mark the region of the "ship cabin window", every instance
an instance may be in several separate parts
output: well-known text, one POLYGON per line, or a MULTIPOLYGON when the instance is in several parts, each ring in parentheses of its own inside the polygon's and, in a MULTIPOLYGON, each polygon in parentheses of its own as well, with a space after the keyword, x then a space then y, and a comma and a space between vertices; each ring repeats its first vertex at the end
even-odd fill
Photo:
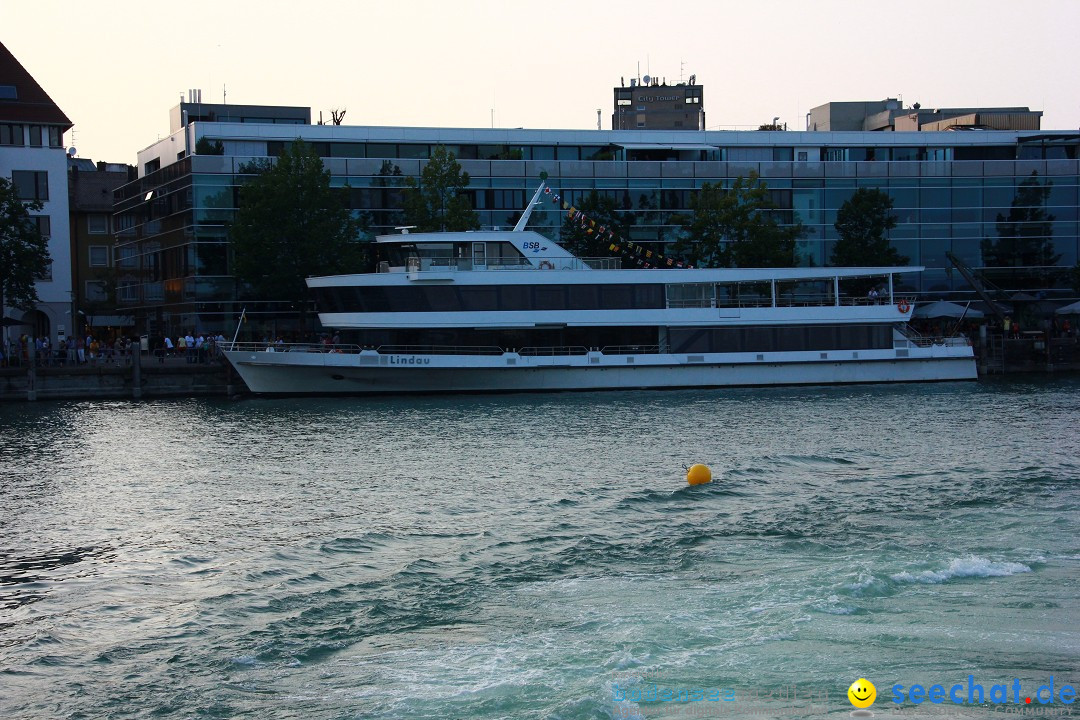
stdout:
POLYGON ((477 266, 520 266, 528 264, 519 250, 509 242, 461 242, 457 243, 395 243, 380 246, 380 251, 392 267, 406 267, 410 258, 418 258, 418 268, 424 270, 454 266, 462 270, 477 266))
POLYGON ((513 244, 506 242, 499 242, 497 243, 487 243, 487 261, 489 265, 512 266, 525 265, 529 264, 523 258, 522 254, 513 244))
POLYGON ((388 244, 380 248, 386 255, 391 266, 402 267, 406 265, 409 257, 420 257, 415 245, 411 244, 388 244))
POLYGON ((834 303, 833 278, 823 278, 825 279, 807 280, 777 281, 776 288, 777 306, 811 306, 830 305, 834 303))
POLYGON ((766 307, 772 305, 772 290, 770 282, 736 282, 734 283, 721 283, 716 285, 716 298, 718 307, 766 307))
POLYGON ((711 284, 698 283, 694 284, 670 284, 666 286, 667 298, 667 307, 672 308, 706 308, 715 306, 715 285, 711 284))

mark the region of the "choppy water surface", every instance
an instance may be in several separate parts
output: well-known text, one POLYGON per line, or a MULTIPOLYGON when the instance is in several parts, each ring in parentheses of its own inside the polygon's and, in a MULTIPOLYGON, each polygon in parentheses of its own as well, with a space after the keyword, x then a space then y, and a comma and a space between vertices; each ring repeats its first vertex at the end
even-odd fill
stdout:
POLYGON ((861 675, 876 683, 881 710, 894 683, 1012 682, 1080 681, 1080 514, 1080 382, 407 398, 7 404, 0 413, 0 717, 546 718, 681 717, 723 712, 722 703, 647 702, 648 687, 731 689, 744 711, 754 699, 774 716, 847 715, 846 687, 861 675), (695 461, 713 466, 715 483, 686 488, 683 469, 695 461), (782 699, 791 685, 822 700, 814 708, 782 699))

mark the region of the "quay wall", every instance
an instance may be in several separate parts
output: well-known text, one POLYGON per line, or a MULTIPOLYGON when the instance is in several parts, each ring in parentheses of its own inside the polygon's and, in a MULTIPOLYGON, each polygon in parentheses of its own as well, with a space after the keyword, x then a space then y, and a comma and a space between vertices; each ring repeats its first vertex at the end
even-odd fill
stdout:
POLYGON ((0 368, 0 401, 110 399, 227 396, 247 392, 247 388, 231 369, 221 364, 201 365, 161 365, 147 364, 137 368, 132 366, 72 367, 38 367, 32 373, 26 368, 0 368))

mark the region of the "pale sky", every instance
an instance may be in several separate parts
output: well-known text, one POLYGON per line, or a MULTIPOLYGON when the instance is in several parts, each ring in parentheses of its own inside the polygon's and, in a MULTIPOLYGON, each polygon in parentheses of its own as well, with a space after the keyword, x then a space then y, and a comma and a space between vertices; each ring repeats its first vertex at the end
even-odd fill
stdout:
POLYGON ((704 88, 708 129, 751 129, 778 116, 793 129, 804 129, 807 110, 827 102, 901 97, 907 106, 1024 106, 1043 111, 1043 130, 1080 129, 1080 0, 695 0, 657 1, 379 0, 184 0, 178 3, 141 0, 38 0, 6 4, 0 38, 76 124, 64 141, 85 158, 135 164, 137 152, 169 133, 169 111, 189 88, 202 88, 204 102, 221 102, 224 84, 228 103, 311 106, 315 121, 321 109, 329 123, 331 108, 346 108, 345 125, 480 127, 496 127, 595 129, 599 107, 604 130, 611 128, 612 88, 641 71, 675 84, 694 73, 704 88))

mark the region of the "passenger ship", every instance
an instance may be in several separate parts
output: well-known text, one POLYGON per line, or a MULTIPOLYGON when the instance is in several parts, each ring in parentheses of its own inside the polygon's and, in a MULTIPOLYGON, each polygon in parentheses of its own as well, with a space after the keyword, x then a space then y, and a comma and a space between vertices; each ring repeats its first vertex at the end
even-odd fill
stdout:
POLYGON ((618 258, 582 259, 525 226, 543 185, 513 230, 398 234, 376 238, 383 260, 375 273, 307 278, 324 327, 340 329, 342 344, 329 346, 234 343, 224 353, 253 393, 332 394, 535 391, 931 381, 976 379, 973 350, 964 338, 925 339, 906 327, 912 311, 909 301, 894 297, 894 277, 923 268, 855 268, 623 269, 618 258), (879 303, 841 295, 844 279, 878 277, 883 289, 879 303))

